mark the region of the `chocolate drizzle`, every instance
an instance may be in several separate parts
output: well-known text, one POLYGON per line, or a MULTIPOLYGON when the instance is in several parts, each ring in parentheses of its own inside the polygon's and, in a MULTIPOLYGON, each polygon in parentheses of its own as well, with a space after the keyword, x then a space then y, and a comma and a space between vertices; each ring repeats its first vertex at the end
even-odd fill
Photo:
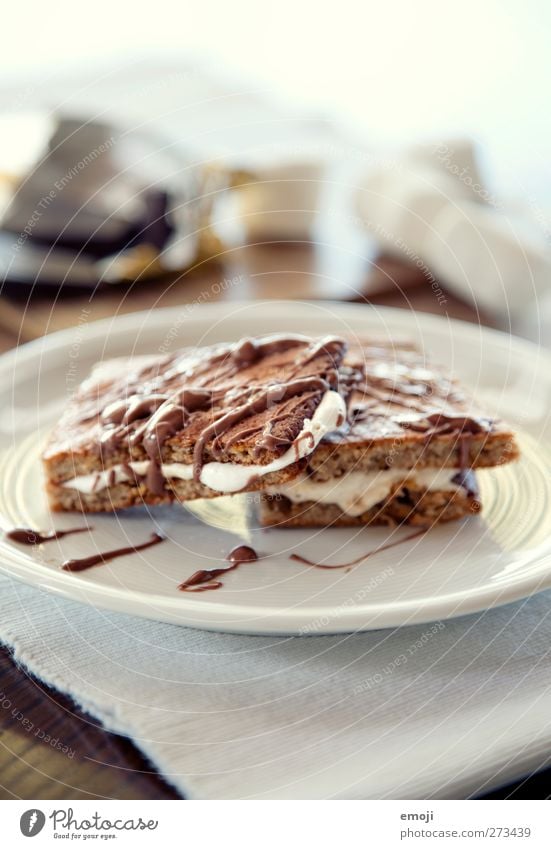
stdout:
POLYGON ((466 433, 460 437, 459 456, 459 470, 451 479, 452 482, 463 489, 468 498, 479 498, 479 490, 475 474, 471 466, 470 454, 472 438, 470 433, 466 433))
POLYGON ((424 527, 398 540, 380 546, 351 561, 340 564, 329 564, 316 562, 297 554, 290 555, 290 559, 308 566, 326 570, 341 569, 348 569, 365 561, 370 557, 387 550, 410 541, 423 535, 427 532, 428 528, 424 527))
POLYGON ((136 546, 130 546, 126 547, 99 553, 86 557, 67 560, 62 565, 63 571, 76 572, 80 572, 97 565, 105 563, 119 557, 138 552, 161 543, 165 541, 165 537, 157 533, 153 533, 149 541, 136 546))
MULTIPOLYGON (((73 572, 82 571, 91 567, 128 554, 134 553, 158 544, 164 541, 165 537, 157 533, 153 533, 148 541, 142 544, 104 552, 82 558, 66 560, 62 565, 63 570, 73 572)), ((54 530, 43 533, 29 528, 15 528, 5 533, 5 537, 12 541, 23 545, 32 546, 63 538, 63 537, 93 530, 91 526, 82 527, 63 530, 54 530)))
POLYGON ((430 438, 440 435, 462 435, 466 434, 471 435, 487 432, 491 429, 491 424, 490 420, 468 416, 463 416, 449 415, 441 412, 437 412, 418 420, 400 422, 401 426, 406 429, 416 431, 422 433, 426 438, 430 438))
POLYGON ((244 563, 256 562, 258 559, 258 555, 251 547, 244 545, 240 545, 232 550, 226 559, 233 565, 224 567, 206 570, 198 570, 181 584, 179 586, 179 590, 186 592, 201 592, 218 589, 224 584, 220 581, 217 581, 216 578, 236 569, 244 563))
POLYGON ((43 533, 32 529, 24 528, 15 528, 5 533, 6 538, 12 541, 23 545, 32 546, 59 539, 69 535, 87 532, 93 529, 89 526, 84 527, 62 530, 54 530, 43 533))
POLYGON ((451 478, 451 482, 463 489, 468 498, 479 499, 479 490, 475 474, 472 469, 461 469, 451 478))
POLYGON ((340 369, 340 386, 348 386, 348 421, 345 427, 324 439, 329 443, 340 443, 343 439, 350 443, 369 443, 381 439, 392 439, 396 446, 403 441, 428 443, 440 437, 456 437, 459 450, 466 436, 482 438, 493 431, 496 424, 493 420, 473 413, 471 400, 465 396, 457 383, 442 370, 426 363, 423 353, 413 345, 406 343, 375 343, 366 341, 352 345, 340 369))
POLYGON ((252 339, 242 339, 234 348, 231 355, 234 362, 241 367, 251 365, 257 361, 261 354, 259 347, 252 339))
POLYGON ((128 363, 123 363, 121 375, 109 373, 103 380, 101 367, 83 387, 78 405, 74 405, 60 425, 61 429, 84 426, 83 436, 89 427, 94 429, 97 449, 106 467, 115 456, 120 464, 148 458, 150 466, 144 477, 154 494, 165 494, 165 483, 161 471, 165 445, 175 434, 181 434, 178 462, 192 463, 194 479, 199 482, 203 464, 209 459, 226 461, 239 442, 247 442, 243 449, 259 462, 280 456, 295 440, 305 418, 311 417, 325 392, 337 385, 339 367, 346 347, 344 341, 336 337, 311 340, 305 337, 277 334, 257 339, 244 339, 233 345, 220 345, 204 349, 181 351, 169 356, 146 358, 130 371, 128 363))
MULTIPOLYGON (((220 442, 220 437, 230 429, 244 420, 273 407, 277 404, 307 393, 317 394, 321 397, 330 387, 326 380, 318 377, 306 377, 272 385, 249 398, 245 403, 231 410, 217 419, 202 431, 196 442, 194 450, 194 479, 199 482, 203 463, 203 454, 206 443, 212 439, 212 453, 215 458, 222 459, 225 449, 220 442)), ((235 434, 232 440, 232 444, 239 441, 247 436, 251 437, 251 427, 235 434)), ((263 448, 266 444, 266 436, 271 437, 273 451, 275 439, 271 433, 266 434, 262 433, 260 441, 263 448)), ((280 449, 286 445, 290 445, 293 440, 281 438, 276 447, 280 449)))
MULTIPOLYGON (((178 587, 179 591, 198 593, 219 589, 223 586, 223 582, 216 579, 235 569, 244 563, 257 562, 258 556, 252 547, 242 545, 232 550, 227 558, 232 565, 213 569, 199 570, 194 573, 178 587)), ((367 552, 354 560, 340 564, 334 564, 318 563, 298 554, 290 554, 290 559, 308 566, 325 570, 342 569, 349 571, 355 566, 363 562, 372 556, 422 536, 427 532, 428 527, 422 527, 402 538, 380 546, 367 552)))

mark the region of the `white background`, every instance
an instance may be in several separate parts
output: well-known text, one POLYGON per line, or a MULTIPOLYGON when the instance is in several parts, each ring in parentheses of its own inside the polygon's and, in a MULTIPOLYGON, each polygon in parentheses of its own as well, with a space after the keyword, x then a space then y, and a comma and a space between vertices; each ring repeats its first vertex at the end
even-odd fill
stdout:
POLYGON ((373 139, 407 140, 411 135, 429 135, 441 132, 469 132, 479 137, 512 166, 515 156, 520 156, 526 178, 543 170, 548 180, 546 157, 550 132, 547 125, 547 97, 551 76, 548 49, 551 30, 551 7, 543 0, 487 0, 483 3, 469 0, 456 4, 426 0, 416 3, 341 0, 337 5, 291 0, 260 4, 254 0, 234 0, 230 3, 159 0, 153 4, 100 0, 92 4, 78 4, 65 0, 47 4, 39 0, 4 6, 2 20, 3 42, 0 54, 0 71, 4 84, 40 73, 42 81, 50 74, 114 57, 122 63, 145 54, 162 60, 193 57, 218 68, 235 70, 254 87, 267 85, 291 99, 324 113, 329 111, 366 128, 373 139))

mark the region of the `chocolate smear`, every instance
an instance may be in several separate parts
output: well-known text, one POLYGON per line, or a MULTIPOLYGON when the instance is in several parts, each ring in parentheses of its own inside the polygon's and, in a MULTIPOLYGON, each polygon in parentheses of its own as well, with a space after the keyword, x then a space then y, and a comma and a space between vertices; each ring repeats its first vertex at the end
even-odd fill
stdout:
POLYGON ((15 528, 5 533, 6 538, 12 541, 23 545, 32 546, 50 541, 59 539, 72 534, 76 534, 93 530, 90 526, 76 528, 63 530, 54 530, 43 533, 32 529, 24 528, 15 528))
POLYGON ((83 571, 96 565, 103 564, 114 559, 143 550, 156 545, 165 541, 165 537, 157 533, 153 533, 149 541, 136 546, 130 546, 99 553, 86 557, 67 560, 62 565, 63 571, 76 572, 83 571))
POLYGON ((167 493, 161 481, 161 469, 166 441, 188 428, 193 446, 193 469, 195 481, 199 481, 208 445, 208 457, 223 461, 229 458, 229 449, 241 438, 251 440, 249 448, 254 458, 266 454, 281 455, 297 435, 295 410, 311 412, 324 393, 337 385, 339 378, 335 366, 339 366, 346 346, 343 340, 333 336, 313 340, 300 336, 275 334, 257 339, 246 338, 233 345, 221 344, 206 351, 189 349, 136 364, 130 374, 98 382, 84 399, 77 424, 97 416, 99 432, 95 449, 106 467, 113 456, 126 463, 146 457, 151 461, 146 477, 158 495, 167 493), (294 425, 286 432, 281 408, 289 400, 285 413, 294 425), (274 362, 264 370, 264 361, 275 355, 279 358, 274 362), (272 423, 266 424, 266 413, 273 407, 272 423), (229 437, 228 431, 235 428, 235 432, 229 437))
POLYGON ((245 403, 231 410, 217 419, 202 431, 198 438, 194 447, 194 479, 199 482, 203 464, 203 453, 206 443, 211 439, 217 440, 228 430, 245 419, 269 408, 271 404, 283 402, 290 398, 307 392, 316 391, 323 393, 329 389, 328 383, 322 378, 312 376, 297 379, 284 383, 271 385, 267 389, 260 392, 245 403))
POLYGON ((451 479, 452 482, 463 489, 468 498, 479 498, 479 490, 475 474, 470 465, 471 434, 468 433, 461 436, 460 440, 459 455, 459 470, 451 479))
POLYGON ((352 561, 340 564, 334 564, 318 563, 302 556, 297 554, 290 555, 290 559, 312 567, 329 570, 346 568, 354 566, 366 560, 370 557, 387 550, 410 541, 423 535, 427 532, 428 528, 423 527, 400 539, 380 546, 371 550, 352 561))
POLYGON ((198 570, 181 584, 179 585, 178 589, 184 592, 201 592, 218 589, 223 586, 222 582, 216 580, 216 578, 236 569, 244 563, 258 561, 258 556, 254 549, 245 545, 240 545, 232 550, 226 559, 233 565, 225 567, 205 570, 198 570))

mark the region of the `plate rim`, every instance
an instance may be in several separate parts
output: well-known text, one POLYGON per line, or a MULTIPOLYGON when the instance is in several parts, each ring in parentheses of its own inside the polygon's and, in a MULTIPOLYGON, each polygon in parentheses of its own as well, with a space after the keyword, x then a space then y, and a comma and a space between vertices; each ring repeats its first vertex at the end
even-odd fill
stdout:
MULTIPOLYGON (((304 631, 304 624, 328 617, 328 608, 305 608, 285 610, 285 617, 290 627, 267 624, 281 616, 281 609, 246 607, 232 605, 230 613, 212 602, 204 601, 196 613, 215 614, 217 619, 187 616, 194 611, 190 600, 161 596, 147 596, 135 590, 125 590, 88 583, 74 575, 63 577, 52 572, 53 582, 32 574, 34 562, 25 561, 23 551, 22 571, 14 572, 7 563, 0 566, 0 572, 28 586, 34 587, 69 601, 81 603, 132 616, 203 630, 261 636, 324 636, 359 633, 372 630, 387 630, 454 619, 466 615, 481 613, 518 601, 526 600, 533 595, 551 589, 551 571, 534 587, 534 577, 528 577, 493 591, 491 587, 479 594, 465 597, 454 606, 452 611, 445 613, 436 609, 443 596, 426 599, 421 603, 395 601, 390 609, 388 605, 363 604, 360 612, 351 608, 331 613, 331 625, 304 631), (154 614, 156 600, 168 615, 160 618, 154 614), (244 623, 251 623, 255 630, 245 627, 244 623), (399 618, 394 621, 388 610, 399 618), (22 574, 28 571, 28 581, 22 574)), ((551 565, 551 553, 537 560, 542 569, 547 562, 551 565)))
MULTIPOLYGON (((405 321, 412 311, 403 308, 365 303, 351 303, 332 300, 319 301, 295 299, 260 299, 252 301, 235 299, 230 302, 222 301, 204 304, 191 304, 194 312, 188 316, 189 321, 193 319, 193 314, 205 312, 222 312, 232 306, 282 308, 292 306, 317 307, 321 305, 329 312, 333 309, 344 311, 366 310, 384 314, 400 323, 405 321)), ((517 348, 524 349, 529 356, 543 357, 551 365, 551 350, 532 341, 502 330, 484 325, 419 310, 415 310, 413 314, 420 318, 421 322, 436 327, 444 325, 452 328, 457 327, 460 332, 472 335, 476 333, 492 337, 495 343, 511 345, 517 348)), ((71 326, 52 332, 0 354, 0 372, 21 360, 25 361, 44 348, 55 350, 63 348, 66 341, 73 340, 75 325, 71 326)), ((146 318, 158 324, 163 324, 164 317, 173 316, 176 310, 190 307, 190 302, 177 305, 131 312, 89 321, 82 325, 83 338, 81 342, 86 342, 86 336, 93 329, 99 331, 115 324, 130 327, 139 319, 144 326, 146 318)))

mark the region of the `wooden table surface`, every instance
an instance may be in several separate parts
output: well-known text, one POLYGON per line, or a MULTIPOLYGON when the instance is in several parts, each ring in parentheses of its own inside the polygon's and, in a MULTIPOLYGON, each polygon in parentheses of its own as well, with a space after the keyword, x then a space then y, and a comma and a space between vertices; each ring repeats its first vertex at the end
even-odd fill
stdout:
MULTIPOLYGON (((364 262, 348 262, 342 250, 328 251, 303 242, 291 244, 271 243, 242 246, 226 252, 223 263, 205 265, 173 280, 100 290, 91 298, 89 293, 34 293, 31 299, 25 291, 17 297, 0 297, 0 350, 6 350, 37 337, 76 324, 83 314, 88 321, 126 312, 188 303, 266 298, 331 299, 390 305, 474 321, 481 321, 472 308, 445 292, 446 302, 439 301, 421 272, 396 258, 377 256, 367 244, 364 262), (227 280, 224 286, 214 285, 227 280)), ((164 781, 128 739, 103 731, 95 719, 77 710, 71 700, 39 682, 15 665, 7 648, 0 651, 0 799, 158 799, 179 798, 177 793, 164 781), (36 728, 63 742, 75 751, 72 759, 41 740, 36 728)), ((517 795, 542 793, 526 782, 496 795, 517 795)))

